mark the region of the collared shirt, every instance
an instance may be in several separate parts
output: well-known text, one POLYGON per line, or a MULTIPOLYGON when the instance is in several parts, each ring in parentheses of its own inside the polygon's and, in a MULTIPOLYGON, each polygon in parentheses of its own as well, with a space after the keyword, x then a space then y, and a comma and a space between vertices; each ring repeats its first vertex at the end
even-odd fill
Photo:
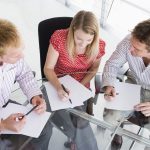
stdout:
POLYGON ((132 56, 130 50, 132 45, 130 39, 131 39, 131 35, 129 35, 123 39, 118 45, 116 49, 113 53, 112 55, 106 63, 104 68, 103 75, 103 87, 106 86, 114 86, 114 82, 116 81, 116 77, 119 70, 121 66, 122 66, 127 62, 129 66, 130 72, 130 76, 131 76, 135 79, 136 83, 142 86, 142 88, 150 90, 150 64, 146 67, 144 63, 142 58, 140 57, 138 57, 132 56))
POLYGON ((13 86, 16 81, 20 84, 19 85, 24 93, 27 97, 28 101, 29 100, 34 96, 42 94, 41 93, 41 91, 38 85, 36 80, 35 79, 31 69, 29 67, 24 60, 25 59, 21 59, 14 64, 8 64, 4 63, 1 67, 0 65, 0 107, 1 107, 9 100, 10 96, 13 86))

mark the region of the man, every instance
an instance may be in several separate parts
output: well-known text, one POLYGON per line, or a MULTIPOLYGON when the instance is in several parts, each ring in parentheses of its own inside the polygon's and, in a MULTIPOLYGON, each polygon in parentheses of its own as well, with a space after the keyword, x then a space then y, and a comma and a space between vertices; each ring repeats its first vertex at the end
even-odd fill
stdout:
MULTIPOLYGON (((149 120, 150 116, 150 19, 148 19, 136 25, 131 34, 127 36, 121 41, 112 55, 106 63, 104 68, 103 75, 103 85, 105 92, 105 99, 109 101, 114 100, 112 99, 116 96, 116 92, 114 87, 114 83, 116 79, 117 73, 119 71, 120 67, 124 65, 127 62, 129 66, 128 77, 128 78, 127 82, 141 85, 141 103, 136 105, 134 108, 136 113, 141 111, 141 115, 145 116, 145 119, 147 116, 147 121, 145 127, 150 128, 149 120)), ((118 119, 121 117, 121 113, 118 111, 108 110, 110 111, 106 111, 106 113, 104 117, 104 119, 112 123, 116 124, 118 119)), ((112 144, 116 142, 117 143, 113 145, 118 145, 119 149, 120 148, 122 140, 116 136, 115 136, 114 140, 112 144), (115 141, 115 137, 117 140, 119 141, 115 141)), ((140 121, 138 117, 136 118, 137 122, 141 122, 140 121)))
MULTIPOLYGON (((46 111, 46 104, 44 99, 42 98, 42 94, 35 79, 31 70, 24 60, 22 52, 23 46, 19 33, 14 25, 10 22, 6 20, 2 19, 0 19, 0 107, 2 107, 6 105, 9 101, 9 99, 14 82, 18 82, 20 86, 30 103, 34 106, 34 105, 38 105, 38 106, 35 110, 36 113, 40 114, 46 111)), ((0 124, 0 131, 9 129, 10 130, 17 132, 21 130, 26 122, 26 118, 25 116, 22 120, 16 121, 16 117, 17 118, 23 115, 19 113, 20 114, 13 114, 9 116, 9 117, 5 119, 1 119, 0 124)), ((33 138, 29 145, 30 145, 30 149, 42 150, 46 150, 48 147, 48 145, 51 134, 50 122, 48 121, 43 131, 42 132, 40 137, 36 139, 33 138)), ((13 145, 15 143, 11 143, 12 145, 12 149, 18 149, 17 145, 15 144, 19 144, 18 142, 13 145)), ((5 141, 5 144, 1 144, 0 147, 5 145, 4 149, 8 149, 8 146, 5 141)), ((18 136, 19 140, 27 138, 28 137, 22 136, 18 136)), ((3 136, 8 138, 9 139, 14 139, 12 136, 3 136)), ((1 139, 1 143, 3 143, 3 140, 1 139)), ((15 138, 18 137, 14 135, 15 138)), ((12 142, 11 140, 9 141, 12 142)), ((9 144, 10 147, 10 142, 9 144)))

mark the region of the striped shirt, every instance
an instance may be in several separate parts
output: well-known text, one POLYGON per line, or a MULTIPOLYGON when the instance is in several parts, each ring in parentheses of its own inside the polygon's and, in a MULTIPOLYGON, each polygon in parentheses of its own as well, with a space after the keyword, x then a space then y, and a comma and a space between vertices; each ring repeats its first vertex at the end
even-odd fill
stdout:
POLYGON ((25 63, 24 59, 21 59, 14 64, 8 64, 4 63, 1 67, 0 65, 0 107, 1 107, 9 100, 12 89, 15 81, 17 81, 19 83, 20 87, 24 93, 27 97, 28 101, 29 100, 34 96, 42 94, 41 93, 40 88, 39 88, 37 83, 31 70, 27 64, 25 63))
POLYGON ((129 35, 123 39, 118 45, 116 49, 111 56, 107 62, 106 62, 103 73, 103 87, 106 86, 114 86, 114 83, 116 79, 117 74, 121 66, 122 66, 127 62, 129 66, 131 76, 136 82, 138 84, 142 86, 142 88, 149 90, 150 90, 150 64, 146 67, 144 63, 142 58, 140 57, 138 57, 132 56, 130 51, 131 47, 132 46, 130 41, 131 37, 131 35, 129 35))

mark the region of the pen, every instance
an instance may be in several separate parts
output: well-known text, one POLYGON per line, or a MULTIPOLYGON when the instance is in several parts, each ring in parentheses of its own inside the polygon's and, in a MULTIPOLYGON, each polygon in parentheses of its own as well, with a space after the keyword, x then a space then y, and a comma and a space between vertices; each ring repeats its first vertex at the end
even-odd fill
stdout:
MULTIPOLYGON (((111 94, 106 94, 105 92, 104 96, 114 96, 111 94)), ((119 93, 116 93, 116 95, 119 95, 119 93)))
POLYGON ((21 115, 18 119, 20 120, 24 118, 24 116, 26 116, 31 113, 34 109, 36 109, 38 105, 37 105, 32 108, 32 109, 22 116, 21 115))
MULTIPOLYGON (((68 94, 69 94, 64 85, 62 83, 61 85, 64 91, 68 94)), ((69 100, 72 105, 72 102, 70 98, 69 99, 69 100)))

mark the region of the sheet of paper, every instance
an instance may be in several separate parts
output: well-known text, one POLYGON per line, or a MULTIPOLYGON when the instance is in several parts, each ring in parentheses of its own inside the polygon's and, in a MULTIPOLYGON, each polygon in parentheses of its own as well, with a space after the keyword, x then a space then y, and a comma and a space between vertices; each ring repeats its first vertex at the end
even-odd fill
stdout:
POLYGON ((80 106, 83 105, 83 102, 90 98, 94 96, 92 92, 88 89, 85 87, 80 83, 70 76, 69 75, 65 76, 61 78, 59 78, 60 82, 70 91, 69 96, 72 102, 72 105, 69 100, 65 102, 61 101, 59 97, 58 96, 56 89, 48 82, 45 82, 44 85, 45 85, 48 96, 50 103, 52 111, 59 110, 59 109, 72 108, 76 106, 80 106))
MULTIPOLYGON (((35 138, 39 137, 40 134, 49 118, 50 117, 50 113, 49 112, 45 112, 45 113, 39 115, 37 114, 34 111, 32 112, 30 114, 26 116, 26 123, 22 130, 18 133, 11 131, 8 130, 0 132, 3 134, 21 134, 26 135, 31 137, 35 137, 35 138)), ((15 113, 21 113, 25 114, 27 112, 31 109, 31 107, 27 107, 20 105, 9 103, 6 108, 2 108, 0 112, 1 119, 2 118, 4 119, 7 118, 10 114, 15 113)))
MULTIPOLYGON (((108 101, 104 100, 106 101, 105 106, 106 108, 118 110, 133 110, 135 105, 139 103, 140 103, 140 92, 141 86, 139 85, 126 83, 120 82, 116 82, 115 86, 116 92, 117 93, 119 94, 111 101, 108 101)), ((104 99, 104 95, 101 95, 101 99, 104 99)))

